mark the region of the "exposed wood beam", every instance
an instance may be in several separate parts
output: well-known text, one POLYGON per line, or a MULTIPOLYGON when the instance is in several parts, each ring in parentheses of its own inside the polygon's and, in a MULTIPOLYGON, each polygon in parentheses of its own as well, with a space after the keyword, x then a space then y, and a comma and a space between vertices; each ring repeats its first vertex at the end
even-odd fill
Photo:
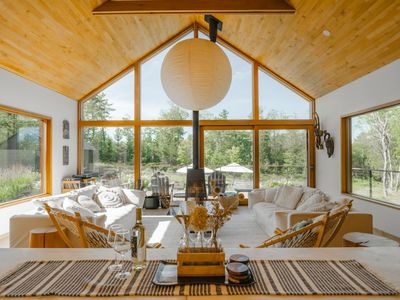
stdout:
POLYGON ((119 1, 114 1, 110 0, 95 8, 92 12, 95 15, 128 14, 155 14, 210 13, 239 13, 243 14, 256 13, 294 13, 296 9, 284 0, 248 0, 244 1, 238 0, 156 0, 141 0, 119 1))

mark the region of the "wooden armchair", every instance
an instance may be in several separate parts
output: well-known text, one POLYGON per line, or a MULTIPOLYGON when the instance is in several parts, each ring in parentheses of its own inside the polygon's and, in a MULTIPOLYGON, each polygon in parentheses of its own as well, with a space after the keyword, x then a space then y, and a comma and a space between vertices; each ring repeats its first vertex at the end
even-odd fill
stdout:
MULTIPOLYGON (((282 230, 278 228, 274 231, 276 235, 256 246, 256 248, 263 248, 275 245, 282 248, 295 248, 318 247, 325 247, 336 235, 344 221, 352 205, 351 200, 349 202, 336 208, 331 211, 310 220, 312 222, 302 227, 298 225, 303 222, 308 221, 306 220, 298 223, 286 230, 282 230)), ((240 248, 247 248, 248 246, 240 244, 240 248)))
MULTIPOLYGON (((108 243, 108 230, 104 228, 83 220, 82 219, 79 213, 77 213, 73 216, 60 209, 52 208, 45 203, 45 208, 58 232, 60 236, 69 248, 74 248, 74 244, 62 229, 64 227, 74 236, 79 240, 80 248, 109 248, 113 247, 108 243)), ((146 245, 147 248, 160 248, 163 246, 159 243, 154 243, 146 245)))
POLYGON ((75 246, 71 240, 65 233, 61 228, 64 227, 74 236, 79 239, 80 247, 83 248, 110 248, 111 246, 107 241, 108 234, 108 230, 89 222, 82 220, 82 219, 79 213, 75 213, 75 215, 71 215, 60 209, 52 208, 45 203, 45 208, 49 216, 57 230, 60 236, 67 245, 68 247, 72 248, 75 246))

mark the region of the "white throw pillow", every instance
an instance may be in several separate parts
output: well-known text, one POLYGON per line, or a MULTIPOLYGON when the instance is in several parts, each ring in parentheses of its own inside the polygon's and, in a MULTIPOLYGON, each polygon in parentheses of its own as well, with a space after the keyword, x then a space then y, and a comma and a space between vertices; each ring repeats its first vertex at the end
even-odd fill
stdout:
POLYGON ((295 209, 303 193, 303 188, 299 187, 292 186, 288 186, 284 186, 283 185, 277 194, 277 197, 275 197, 275 204, 280 207, 283 207, 289 209, 295 209))
POLYGON ((93 199, 93 197, 97 189, 97 186, 93 184, 76 190, 74 191, 77 195, 77 197, 81 195, 84 195, 91 199, 93 199))
POLYGON ((63 209, 73 214, 75 213, 79 213, 82 217, 83 218, 91 218, 95 217, 95 214, 90 210, 82 206, 78 203, 68 198, 65 198, 63 202, 63 209))
POLYGON ((265 202, 269 203, 273 203, 278 190, 278 188, 270 188, 266 190, 265 197, 265 202))
POLYGON ((126 196, 122 193, 121 188, 102 188, 95 196, 95 200, 102 206, 100 207, 109 208, 117 208, 122 206, 127 202, 125 198, 126 196))
POLYGON ((85 208, 90 210, 95 213, 101 211, 101 207, 93 200, 87 196, 85 195, 79 195, 77 199, 77 202, 82 206, 85 208))
POLYGON ((304 203, 312 196, 315 194, 319 194, 321 196, 322 200, 327 201, 327 198, 325 194, 320 190, 315 188, 307 187, 303 187, 303 194, 298 204, 298 206, 300 206, 304 203))
POLYGON ((296 211, 309 212, 321 212, 328 211, 329 209, 329 202, 325 201, 322 196, 318 193, 315 193, 303 203, 297 207, 296 211))

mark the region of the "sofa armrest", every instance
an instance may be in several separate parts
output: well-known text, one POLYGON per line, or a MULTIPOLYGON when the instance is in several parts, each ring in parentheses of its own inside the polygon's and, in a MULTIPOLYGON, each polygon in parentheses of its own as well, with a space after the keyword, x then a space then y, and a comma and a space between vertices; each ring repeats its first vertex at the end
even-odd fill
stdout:
POLYGON ((257 203, 265 201, 265 189, 256 189, 248 193, 248 208, 251 209, 257 203))
POLYGON ((15 215, 10 218, 9 225, 9 248, 29 248, 29 235, 31 230, 35 228, 52 226, 53 224, 51 220, 47 214, 23 214, 19 215, 15 215))
MULTIPOLYGON (((343 243, 342 240, 343 235, 350 232, 354 232, 373 233, 373 218, 371 214, 364 213, 358 212, 350 212, 347 216, 342 226, 333 240, 329 244, 328 246, 333 247, 341 247, 343 243)), ((292 226, 298 222, 302 220, 315 217, 319 215, 323 214, 323 212, 314 212, 310 213, 304 212, 293 212, 288 215, 288 227, 292 226)))
POLYGON ((146 192, 144 191, 132 189, 123 189, 123 191, 128 201, 132 204, 136 205, 136 207, 143 208, 144 200, 145 200, 146 192))
POLYGON ((285 230, 291 226, 288 224, 289 220, 289 215, 294 211, 290 211, 290 210, 288 211, 275 211, 275 227, 281 229, 281 230, 285 230))

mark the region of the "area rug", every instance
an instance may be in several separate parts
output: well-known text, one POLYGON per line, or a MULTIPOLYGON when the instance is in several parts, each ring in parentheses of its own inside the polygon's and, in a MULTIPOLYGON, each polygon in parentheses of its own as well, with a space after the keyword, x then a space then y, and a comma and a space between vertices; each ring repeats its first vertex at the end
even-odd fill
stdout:
MULTIPOLYGON (((228 221, 218 233, 218 238, 220 238, 224 248, 238 248, 240 244, 244 244, 254 246, 269 238, 266 235, 256 223, 248 208, 246 207, 239 207, 233 214, 231 220, 228 221)), ((159 210, 146 210, 143 219, 143 223, 146 229, 147 242, 152 243, 161 243, 164 248, 177 248, 179 244, 179 241, 183 233, 182 227, 173 216, 167 216, 167 210, 159 210)))
MULTIPOLYGON (((80 261, 55 261, 41 262, 33 261, 25 263, 4 277, 0 279, 0 296, 5 297, 40 296, 66 296, 77 297, 100 296, 187 296, 240 295, 382 295, 399 295, 398 291, 390 285, 356 261, 352 260, 335 261, 309 260, 264 260, 252 261, 250 265, 254 275, 256 283, 249 286, 237 286, 206 284, 167 286, 158 286, 152 283, 159 261, 150 261, 145 269, 139 272, 135 272, 131 277, 125 280, 116 279, 115 272, 108 271, 108 266, 113 262, 108 260, 82 260, 80 261)), ((131 268, 130 261, 125 267, 131 268)))

